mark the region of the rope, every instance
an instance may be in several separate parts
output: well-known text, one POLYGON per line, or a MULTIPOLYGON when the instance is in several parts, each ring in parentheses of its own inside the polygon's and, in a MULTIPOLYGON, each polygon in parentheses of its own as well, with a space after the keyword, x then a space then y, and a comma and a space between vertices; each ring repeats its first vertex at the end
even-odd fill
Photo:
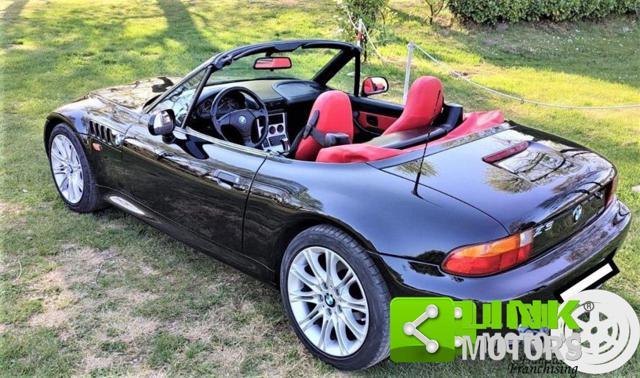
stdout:
MULTIPOLYGON (((446 70, 451 75, 466 82, 475 87, 497 96, 520 102, 537 106, 551 108, 571 110, 618 110, 640 108, 640 104, 629 104, 601 106, 577 106, 549 103, 532 100, 502 92, 484 85, 477 83, 454 69, 449 65, 441 61, 417 44, 410 42, 409 44, 416 48, 432 61, 446 70)), ((370 43, 375 55, 384 63, 389 63, 390 61, 382 56, 373 40, 369 34, 367 26, 363 22, 359 22, 362 27, 359 27, 354 21, 353 16, 347 7, 343 6, 345 12, 349 21, 356 32, 360 33, 364 32, 367 43, 370 43)))
POLYGON ((452 75, 474 86, 497 96, 521 102, 543 107, 565 109, 588 110, 630 109, 635 108, 640 108, 640 104, 631 104, 602 106, 576 106, 556 104, 526 99, 521 97, 502 92, 484 85, 475 82, 452 68, 452 67, 436 58, 417 44, 411 43, 411 44, 431 60, 435 63, 443 67, 452 75))

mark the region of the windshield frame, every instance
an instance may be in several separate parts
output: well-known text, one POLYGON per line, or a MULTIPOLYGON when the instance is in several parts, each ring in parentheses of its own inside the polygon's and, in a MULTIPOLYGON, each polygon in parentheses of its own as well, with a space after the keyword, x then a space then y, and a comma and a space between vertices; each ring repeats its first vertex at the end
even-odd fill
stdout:
MULTIPOLYGON (((329 60, 314 76, 311 80, 323 86, 341 70, 351 59, 355 59, 354 95, 358 97, 360 77, 360 62, 361 48, 349 43, 329 40, 295 40, 291 41, 278 41, 244 46, 221 53, 215 55, 194 69, 176 84, 143 108, 144 113, 151 113, 156 106, 183 84, 204 69, 208 71, 204 76, 193 99, 187 115, 187 119, 193 110, 194 105, 201 94, 203 88, 208 81, 211 75, 241 58, 262 53, 276 53, 291 52, 298 49, 323 48, 340 50, 335 57, 329 60)), ((221 83, 212 83, 216 86, 221 83)))

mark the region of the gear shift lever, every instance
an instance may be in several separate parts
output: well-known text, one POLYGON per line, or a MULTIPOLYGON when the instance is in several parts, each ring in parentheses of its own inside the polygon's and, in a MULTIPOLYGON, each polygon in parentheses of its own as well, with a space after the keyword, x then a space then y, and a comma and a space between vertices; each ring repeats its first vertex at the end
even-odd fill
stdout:
POLYGON ((283 152, 288 152, 290 148, 290 143, 288 138, 287 137, 283 137, 285 138, 281 139, 281 144, 283 148, 283 152))

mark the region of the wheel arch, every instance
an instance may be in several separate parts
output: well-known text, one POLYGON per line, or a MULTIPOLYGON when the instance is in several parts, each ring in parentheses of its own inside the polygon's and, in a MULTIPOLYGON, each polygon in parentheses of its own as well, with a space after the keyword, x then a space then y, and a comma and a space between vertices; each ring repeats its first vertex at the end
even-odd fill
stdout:
POLYGON ((87 126, 82 122, 86 112, 82 109, 71 109, 63 111, 60 108, 60 111, 54 111, 48 115, 44 125, 43 135, 43 139, 45 150, 48 156, 48 144, 49 138, 55 126, 63 123, 70 127, 83 143, 82 144, 86 151, 86 143, 84 136, 88 134, 87 126))
POLYGON ((312 215, 300 218, 287 224, 276 240, 272 248, 273 254, 273 266, 275 274, 275 283, 279 287, 280 269, 283 257, 287 247, 296 236, 305 230, 318 225, 329 225, 337 228, 352 237, 367 250, 372 250, 372 244, 363 235, 351 227, 335 219, 329 217, 318 215, 312 215))

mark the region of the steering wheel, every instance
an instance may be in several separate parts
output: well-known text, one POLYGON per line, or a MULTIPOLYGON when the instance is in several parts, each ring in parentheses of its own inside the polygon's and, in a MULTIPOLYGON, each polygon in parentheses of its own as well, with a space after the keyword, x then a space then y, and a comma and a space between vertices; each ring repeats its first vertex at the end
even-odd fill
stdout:
POLYGON ((253 142, 252 137, 253 129, 258 127, 257 120, 262 118, 264 127, 267 128, 267 123, 268 112, 265 104, 254 92, 246 88, 240 87, 230 87, 223 90, 217 94, 212 103, 210 112, 213 125, 218 134, 225 140, 230 141, 222 132, 222 128, 226 126, 231 126, 239 133, 245 146, 254 148, 258 146, 262 145, 268 134, 265 129, 258 141, 253 142), (223 98, 233 92, 238 92, 247 95, 258 105, 258 109, 253 109, 247 108, 235 110, 220 116, 218 114, 218 108, 223 98))

